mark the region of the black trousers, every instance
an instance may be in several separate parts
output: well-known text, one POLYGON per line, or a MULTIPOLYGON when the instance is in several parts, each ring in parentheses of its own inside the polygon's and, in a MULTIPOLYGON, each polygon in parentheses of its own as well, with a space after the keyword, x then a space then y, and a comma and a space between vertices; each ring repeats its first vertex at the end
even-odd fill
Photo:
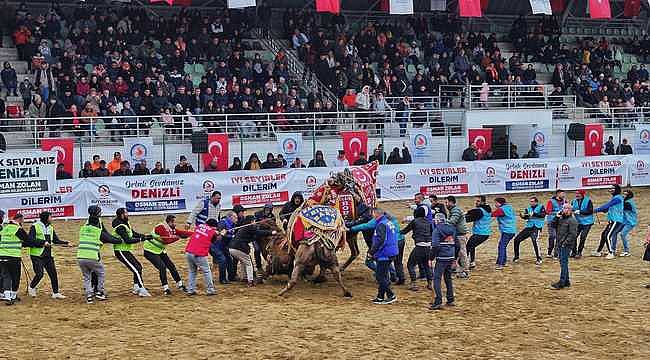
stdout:
POLYGON ((177 283, 182 280, 174 264, 167 254, 164 252, 160 254, 155 254, 148 251, 144 251, 144 257, 154 265, 159 272, 160 281, 162 286, 168 285, 167 274, 168 269, 170 273, 175 282, 177 283))
POLYGON ((427 280, 432 280, 432 271, 429 265, 429 259, 430 247, 420 246, 415 246, 409 255, 407 262, 407 267, 411 281, 416 281, 417 277, 416 268, 416 264, 421 270, 424 273, 427 280))
POLYGON ((115 250, 114 253, 117 259, 125 265, 129 271, 131 271, 133 275, 133 283, 138 285, 140 287, 144 287, 142 276, 142 266, 132 253, 129 251, 125 251, 115 250))
POLYGON ((393 261, 395 269, 397 280, 397 281, 402 282, 405 280, 404 271, 403 261, 405 241, 403 240, 398 242, 398 246, 399 252, 397 256, 393 258, 393 261))
POLYGON ((10 290, 15 292, 18 291, 21 277, 21 258, 15 257, 8 257, 4 256, 0 258, 0 277, 3 281, 2 286, 1 286, 3 290, 10 290))
POLYGON ((578 227, 579 245, 577 242, 574 246, 572 250, 572 254, 570 255, 574 256, 578 254, 582 254, 586 240, 587 237, 593 224, 584 225, 580 224, 579 223, 578 227))
POLYGON ((53 256, 42 257, 34 256, 30 256, 32 263, 34 272, 34 276, 29 287, 36 288, 42 279, 44 274, 44 270, 47 271, 48 276, 50 279, 52 290, 55 294, 59 292, 59 288, 57 272, 53 256))
POLYGON ((469 255, 470 259, 470 262, 475 262, 475 249, 484 242, 488 240, 489 239, 489 235, 481 235, 473 234, 469 239, 467 245, 467 251, 469 255))
POLYGON ((598 247, 597 251, 601 252, 606 245, 608 253, 613 252, 611 245, 618 235, 623 228, 624 224, 620 222, 613 222, 611 220, 601 234, 601 240, 598 247))
POLYGON ((530 238, 532 241, 535 254, 537 260, 541 260, 539 253, 539 249, 537 239, 541 230, 534 227, 527 227, 520 231, 513 240, 514 242, 514 259, 518 259, 520 253, 519 251, 521 242, 530 238))

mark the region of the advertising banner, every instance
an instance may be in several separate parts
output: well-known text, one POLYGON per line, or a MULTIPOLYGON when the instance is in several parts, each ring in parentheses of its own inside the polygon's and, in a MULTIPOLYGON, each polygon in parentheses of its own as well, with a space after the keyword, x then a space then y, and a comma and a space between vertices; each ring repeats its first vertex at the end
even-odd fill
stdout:
POLYGON ((410 128, 409 131, 410 145, 410 149, 412 149, 413 155, 412 153, 414 163, 425 163, 430 157, 432 146, 432 137, 430 128, 410 128))
POLYGON ((123 139, 124 143, 124 149, 122 153, 124 154, 124 160, 128 160, 132 167, 136 164, 141 163, 144 161, 148 163, 148 164, 152 164, 153 144, 153 138, 149 137, 126 137, 123 139))
POLYGON ((3 199, 2 204, 2 209, 6 211, 10 219, 20 212, 26 220, 38 219, 40 213, 46 211, 50 212, 54 218, 72 218, 85 216, 87 211, 84 207, 86 203, 85 194, 86 196, 85 185, 87 183, 80 179, 74 179, 70 180, 59 180, 57 185, 51 194, 33 195, 24 195, 17 197, 3 199))
POLYGON ((634 153, 638 155, 646 155, 650 154, 650 124, 636 124, 634 147, 634 153))
POLYGON ((606 156, 608 157, 567 159, 557 164, 557 188, 566 189, 594 188, 603 187, 607 187, 615 184, 622 185, 627 185, 627 156, 606 156))
POLYGON ((541 159, 521 159, 515 160, 480 161, 474 162, 475 170, 479 179, 479 189, 481 194, 488 194, 514 192, 547 191, 555 189, 555 183, 556 169, 555 164, 549 160, 541 159))
POLYGON ((0 153, 0 197, 9 197, 18 195, 33 194, 47 194, 52 192, 55 188, 55 183, 57 159, 58 155, 57 151, 37 151, 33 152, 20 152, 0 153))
POLYGON ((627 158, 627 162, 629 171, 629 184, 632 186, 646 186, 650 185, 650 156, 635 156, 627 158))
POLYGON ((390 6, 389 10, 390 14, 404 15, 407 14, 413 14, 414 12, 413 0, 390 0, 390 6))
POLYGON ((536 128, 531 128, 531 136, 530 134, 531 142, 535 141, 536 145, 536 149, 539 156, 539 158, 544 158, 548 157, 548 153, 552 131, 550 128, 540 128, 534 127, 536 128))
POLYGON ((302 151, 302 133, 276 133, 276 137, 278 146, 278 150, 283 156, 289 166, 302 151))
POLYGON ((380 167, 377 187, 381 200, 399 200, 412 198, 414 194, 420 192, 426 195, 434 194, 439 196, 444 195, 453 195, 466 196, 479 193, 476 178, 472 173, 472 162, 459 162, 457 163, 435 164, 428 166, 413 164, 406 165, 384 166, 380 167))

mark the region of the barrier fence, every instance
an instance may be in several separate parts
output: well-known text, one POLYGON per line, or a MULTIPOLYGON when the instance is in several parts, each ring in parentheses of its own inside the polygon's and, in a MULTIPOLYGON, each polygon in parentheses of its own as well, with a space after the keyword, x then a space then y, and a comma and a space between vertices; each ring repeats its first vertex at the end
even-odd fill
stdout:
MULTIPOLYGON (((188 212, 214 190, 222 191, 222 208, 231 208, 235 203, 248 207, 256 207, 270 202, 279 205, 289 200, 291 193, 301 190, 308 198, 335 170, 340 172, 343 168, 311 168, 307 169, 277 169, 210 173, 137 176, 61 180, 54 182, 50 188, 56 191, 40 195, 4 194, 0 201, 0 207, 11 215, 20 212, 29 218, 36 218, 41 211, 51 211, 56 217, 81 218, 88 216, 86 212, 89 205, 99 205, 107 215, 115 213, 116 208, 125 207, 134 215, 188 212)), ((434 164, 417 164, 380 166, 376 176, 378 198, 382 201, 411 199, 415 193, 464 196, 479 194, 502 194, 520 192, 543 192, 558 189, 586 189, 606 187, 615 184, 635 186, 650 186, 650 156, 629 155, 581 158, 526 159, 434 164)))

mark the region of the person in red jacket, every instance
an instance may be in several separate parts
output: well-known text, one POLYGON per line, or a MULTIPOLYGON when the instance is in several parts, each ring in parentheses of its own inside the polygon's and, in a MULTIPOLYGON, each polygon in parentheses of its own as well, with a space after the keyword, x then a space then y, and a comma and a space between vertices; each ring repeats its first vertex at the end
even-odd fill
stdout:
MULTIPOLYGON (((196 283, 196 274, 198 269, 202 272, 205 285, 208 296, 216 295, 216 291, 213 282, 212 275, 208 259, 209 251, 211 244, 218 241, 220 235, 217 231, 218 222, 214 219, 209 219, 206 223, 197 225, 193 234, 188 241, 185 250, 189 271, 187 289, 187 295, 191 296, 196 295, 195 287, 196 283)), ((221 235, 225 234, 225 231, 221 235)))
POLYGON ((144 241, 144 257, 153 264, 159 272, 160 281, 165 295, 171 295, 167 279, 167 271, 168 269, 177 286, 180 290, 187 291, 177 270, 175 265, 166 252, 166 246, 171 244, 183 238, 188 238, 192 236, 194 232, 176 229, 176 216, 172 215, 168 215, 163 223, 156 225, 152 233, 152 239, 144 241))

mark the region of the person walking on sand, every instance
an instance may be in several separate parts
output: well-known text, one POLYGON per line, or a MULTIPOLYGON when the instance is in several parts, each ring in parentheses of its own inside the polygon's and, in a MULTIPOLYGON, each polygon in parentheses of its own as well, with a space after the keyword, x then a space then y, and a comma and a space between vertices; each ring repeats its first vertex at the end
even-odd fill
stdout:
POLYGON ((412 231, 412 237, 415 244, 408 258, 407 267, 411 281, 408 290, 414 291, 418 291, 416 265, 420 266, 424 270, 428 285, 427 288, 432 290, 432 276, 429 264, 429 255, 431 246, 432 226, 431 222, 426 217, 426 211, 424 207, 418 207, 415 211, 415 219, 410 222, 405 228, 400 230, 401 234, 405 235, 412 231))
POLYGON ((445 200, 446 209, 449 211, 447 222, 456 227, 456 237, 459 243, 459 249, 456 255, 456 261, 455 261, 457 276, 462 279, 467 279, 469 276, 469 263, 467 253, 467 234, 469 231, 465 218, 464 211, 457 205, 456 198, 450 195, 445 200))
POLYGON ((39 242, 31 240, 25 231, 22 226, 24 219, 23 214, 17 213, 9 223, 4 225, 0 234, 0 273, 2 273, 2 278, 4 282, 4 301, 6 301, 6 305, 13 305, 20 300, 18 293, 21 277, 21 263, 22 247, 37 247, 50 246, 43 241, 39 242))
MULTIPOLYGON (((645 242, 645 250, 643 258, 643 260, 649 262, 650 264, 650 225, 648 225, 648 227, 645 242)), ((650 289, 650 283, 649 283, 644 286, 646 289, 650 289)))
POLYGON ((431 249, 431 254, 436 260, 434 268, 432 302, 429 310, 442 310, 442 295, 441 282, 444 277, 446 292, 447 306, 455 306, 455 300, 453 287, 452 270, 456 250, 460 245, 456 237, 456 227, 446 222, 446 218, 443 213, 439 213, 434 216, 434 221, 436 225, 432 232, 431 249))
POLYGON ((559 281, 550 285, 553 289, 557 290, 571 286, 569 271, 569 255, 577 240, 578 230, 578 223, 573 214, 573 209, 571 205, 565 204, 562 210, 558 213, 553 221, 557 232, 558 252, 561 270, 559 281))
POLYGON ((393 224, 392 217, 383 210, 379 208, 375 208, 372 213, 377 225, 375 227, 372 239, 372 245, 367 254, 374 259, 376 263, 375 277, 378 284, 378 290, 376 298, 371 301, 375 304, 390 304, 396 301, 397 297, 392 290, 390 286, 389 269, 394 257, 398 255, 399 251, 398 246, 398 235, 399 229, 393 224))
POLYGON ((186 259, 189 270, 187 288, 187 295, 192 296, 196 295, 196 282, 197 270, 202 273, 207 295, 209 296, 216 295, 216 291, 214 285, 209 263, 208 258, 210 246, 214 243, 218 241, 220 235, 216 230, 218 223, 216 219, 210 218, 204 224, 200 224, 195 227, 194 233, 187 242, 185 250, 186 259))

